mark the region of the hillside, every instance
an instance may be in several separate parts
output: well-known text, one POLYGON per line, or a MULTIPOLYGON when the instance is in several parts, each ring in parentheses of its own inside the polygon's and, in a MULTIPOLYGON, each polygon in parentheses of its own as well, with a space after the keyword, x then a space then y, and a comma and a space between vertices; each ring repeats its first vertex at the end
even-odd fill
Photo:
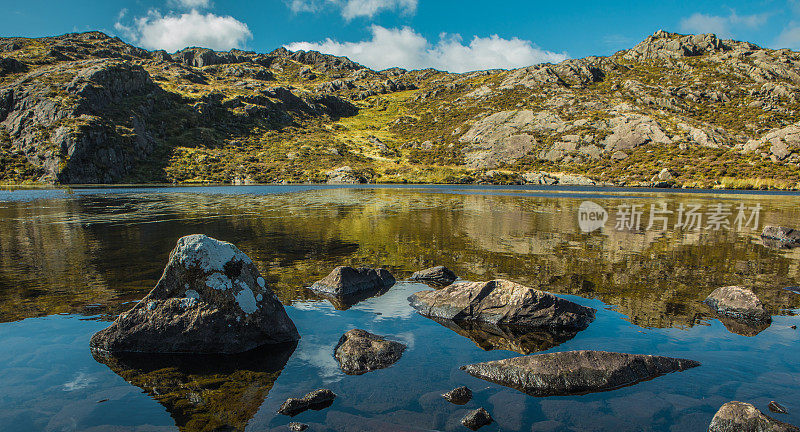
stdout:
POLYGON ((313 52, 291 52, 281 48, 267 54, 239 51, 221 52, 191 47, 173 54, 140 49, 98 32, 34 39, 0 37, 0 183, 64 183, 220 182, 235 183, 310 182, 609 184, 625 186, 769 188, 800 189, 800 52, 764 49, 746 42, 722 40, 713 35, 679 35, 661 31, 630 49, 605 57, 592 57, 507 71, 499 70, 454 74, 433 70, 407 71, 399 68, 376 72, 347 59, 313 52))

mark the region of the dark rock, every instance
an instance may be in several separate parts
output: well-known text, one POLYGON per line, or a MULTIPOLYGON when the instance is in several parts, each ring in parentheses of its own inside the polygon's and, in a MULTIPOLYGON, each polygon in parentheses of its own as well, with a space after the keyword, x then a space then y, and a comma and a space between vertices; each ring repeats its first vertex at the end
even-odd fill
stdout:
POLYGON ((468 413, 461 421, 462 425, 472 430, 477 430, 482 427, 491 424, 493 420, 490 414, 483 408, 479 408, 468 413))
POLYGON ((800 431, 800 429, 792 425, 781 422, 763 414, 754 406, 750 404, 736 401, 725 403, 714 416, 708 428, 708 432, 795 432, 800 431))
POLYGON ((301 337, 276 296, 267 285, 250 258, 233 245, 199 234, 179 238, 161 278, 154 289, 132 309, 122 314, 107 328, 95 334, 90 343, 92 348, 113 352, 174 353, 241 353, 263 345, 297 341, 301 337))
POLYGON ((771 226, 764 226, 761 236, 762 238, 775 240, 788 245, 800 245, 800 231, 791 228, 771 226))
POLYGON ((785 407, 778 403, 774 401, 771 401, 768 405, 769 410, 774 413, 784 414, 788 414, 788 412, 785 407))
POLYGON ((389 367, 400 359, 406 347, 404 344, 388 340, 360 329, 354 329, 345 333, 340 339, 335 349, 334 355, 339 364, 342 371, 349 375, 360 375, 370 371, 389 367))
POLYGON ((387 270, 380 268, 376 269, 368 268, 354 268, 346 266, 340 266, 333 270, 329 275, 313 284, 310 288, 313 291, 325 294, 337 296, 349 296, 365 291, 379 290, 394 285, 395 281, 394 277, 387 270))
POLYGON ((388 286, 378 289, 363 291, 361 291, 355 294, 340 296, 316 293, 321 297, 329 301, 334 308, 341 311, 347 310, 359 303, 370 298, 377 297, 387 293, 392 286, 388 286))
POLYGON ((449 285, 455 281, 457 277, 453 272, 444 266, 438 266, 418 271, 412 274, 410 280, 419 281, 435 287, 443 287, 449 285))
POLYGON ((551 294, 505 280, 494 280, 487 282, 456 283, 440 290, 418 292, 409 297, 412 306, 423 316, 458 321, 477 321, 500 325, 516 325, 539 328, 553 328, 583 330, 594 320, 595 310, 555 296, 551 294))
POLYGON ((295 422, 292 422, 288 424, 288 429, 293 432, 302 432, 308 429, 309 426, 307 424, 295 422))
POLYGON ((469 402, 472 398, 472 390, 465 386, 463 386, 454 389, 442 395, 443 398, 452 403, 458 405, 463 405, 469 402))
POLYGON ((755 294, 750 290, 746 288, 737 286, 720 287, 713 291, 703 302, 717 313, 723 315, 742 321, 757 323, 771 322, 771 316, 755 294))
POLYGON ((513 388, 533 396, 555 396, 581 394, 610 390, 638 383, 667 373, 689 369, 701 364, 692 360, 646 355, 641 355, 596 351, 567 351, 526 356, 463 366, 461 369, 478 378, 513 388))
POLYGON ((282 404, 278 411, 279 414, 294 416, 309 409, 320 410, 329 407, 333 402, 336 397, 335 393, 328 389, 318 389, 307 394, 302 398, 289 398, 282 404))

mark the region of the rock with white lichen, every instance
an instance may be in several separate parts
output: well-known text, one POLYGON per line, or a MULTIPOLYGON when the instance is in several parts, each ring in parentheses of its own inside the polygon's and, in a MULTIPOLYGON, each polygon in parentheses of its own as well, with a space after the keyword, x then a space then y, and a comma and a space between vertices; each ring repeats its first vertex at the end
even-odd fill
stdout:
POLYGON ((90 345, 94 349, 117 353, 133 352, 148 353, 240 353, 265 345, 297 341, 300 337, 294 324, 288 316, 278 298, 267 285, 250 258, 232 244, 197 234, 179 238, 161 278, 153 290, 130 310, 122 314, 107 328, 95 334, 91 339, 90 345))

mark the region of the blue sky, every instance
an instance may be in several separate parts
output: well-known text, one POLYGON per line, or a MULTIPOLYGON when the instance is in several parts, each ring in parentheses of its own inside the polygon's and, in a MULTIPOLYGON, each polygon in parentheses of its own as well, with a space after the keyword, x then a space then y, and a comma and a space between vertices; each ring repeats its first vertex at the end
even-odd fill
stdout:
POLYGON ((659 29, 687 33, 713 32, 727 38, 747 40, 766 47, 800 49, 800 0, 670 1, 547 1, 515 0, 501 2, 438 0, 266 0, 249 2, 228 0, 111 0, 103 2, 83 0, 0 0, 0 35, 37 37, 77 31, 100 30, 149 49, 163 48, 171 52, 192 44, 224 50, 238 48, 266 52, 280 46, 296 49, 314 49, 350 57, 368 66, 379 69, 395 65, 410 68, 434 67, 455 71, 518 67, 540 62, 607 54, 632 46, 659 29))

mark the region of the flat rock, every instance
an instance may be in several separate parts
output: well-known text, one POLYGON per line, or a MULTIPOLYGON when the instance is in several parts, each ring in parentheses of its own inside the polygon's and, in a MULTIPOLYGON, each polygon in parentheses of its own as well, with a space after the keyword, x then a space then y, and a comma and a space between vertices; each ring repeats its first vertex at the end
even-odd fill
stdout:
POLYGON ((584 329, 594 320, 595 310, 535 289, 505 280, 495 280, 487 282, 474 282, 456 283, 440 290, 418 292, 409 297, 412 306, 423 316, 458 321, 475 321, 501 325, 519 325, 540 328, 584 329))
POLYGON ((658 356, 629 354, 597 351, 566 351, 568 352, 548 353, 500 360, 463 366, 461 369, 478 378, 513 388, 533 396, 554 396, 582 394, 615 389, 621 387, 635 384, 667 373, 686 370, 700 365, 697 361, 658 356))
POLYGON ((462 425, 472 430, 476 430, 484 426, 491 424, 493 420, 490 414, 483 408, 478 408, 478 409, 471 411, 463 417, 461 421, 462 425))
POLYGON ((345 266, 341 266, 334 269, 329 275, 313 284, 310 288, 313 291, 324 294, 336 296, 351 296, 366 291, 377 291, 394 285, 395 279, 388 270, 380 268, 376 269, 368 268, 356 268, 345 266))
POLYGON ((418 271, 412 274, 410 280, 418 281, 437 287, 443 287, 452 284, 457 278, 456 274, 444 266, 437 266, 434 267, 418 271))
POLYGON ((785 407, 778 403, 774 401, 772 401, 768 404, 768 408, 771 412, 775 413, 784 414, 788 414, 788 412, 785 407))
POLYGON ((471 400, 473 395, 471 389, 465 386, 461 386, 450 391, 446 393, 442 394, 442 397, 447 400, 447 401, 457 405, 463 405, 467 403, 471 400))
POLYGON ((307 394, 302 398, 289 398, 282 404, 278 411, 279 414, 294 416, 309 409, 313 409, 318 410, 326 408, 330 406, 336 397, 335 393, 328 389, 318 389, 307 394))
POLYGON ((795 432, 800 431, 800 429, 792 425, 781 422, 763 414, 754 406, 748 403, 733 401, 725 404, 720 408, 714 416, 708 428, 708 432, 795 432))
POLYGON ((768 323, 772 320, 770 315, 758 298, 752 291, 746 288, 738 286, 728 286, 715 289, 703 302, 717 313, 739 320, 756 323, 768 323))
POLYGON ((392 365, 400 359, 406 347, 404 344, 389 340, 360 329, 354 329, 345 333, 340 339, 335 349, 334 355, 339 364, 342 371, 349 375, 360 375, 370 371, 386 368, 392 365))
POLYGON ((131 309, 121 315, 107 328, 96 333, 90 340, 91 348, 117 353, 242 353, 263 345, 293 342, 300 338, 296 328, 273 291, 268 287, 250 258, 232 244, 198 234, 181 238, 172 252, 163 274, 153 290, 131 309))
POLYGON ((800 231, 792 228, 785 227, 769 226, 770 225, 764 227, 762 232, 761 237, 767 239, 776 240, 781 243, 789 245, 800 245, 800 231))

